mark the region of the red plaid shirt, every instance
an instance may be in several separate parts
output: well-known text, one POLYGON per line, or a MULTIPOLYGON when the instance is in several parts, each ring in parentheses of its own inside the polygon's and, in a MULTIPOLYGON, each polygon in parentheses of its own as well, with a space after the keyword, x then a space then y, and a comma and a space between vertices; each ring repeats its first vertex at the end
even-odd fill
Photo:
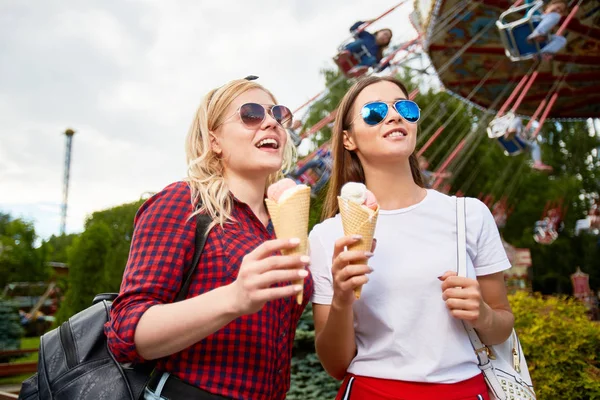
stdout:
MULTIPOLYGON (((290 383, 290 368, 292 349, 297 323, 314 288, 311 275, 305 279, 304 302, 300 307, 293 297, 268 302, 258 313, 238 318, 189 348, 158 361, 157 369, 169 372, 182 380, 212 393, 235 399, 285 399, 290 383)), ((136 215, 134 233, 128 262, 124 274, 119 296, 112 305, 111 320, 105 327, 109 347, 120 362, 143 362, 143 358, 137 353, 134 341, 134 333, 140 317, 151 306, 172 302, 182 284, 184 269, 189 268, 194 250, 195 218, 187 219, 192 211, 189 186, 183 182, 176 182, 145 202, 136 215)), ((210 232, 187 296, 189 298, 231 283, 235 280, 243 257, 265 241, 275 238, 272 225, 265 227, 246 204, 235 200, 232 215, 238 222, 214 227, 210 232)))

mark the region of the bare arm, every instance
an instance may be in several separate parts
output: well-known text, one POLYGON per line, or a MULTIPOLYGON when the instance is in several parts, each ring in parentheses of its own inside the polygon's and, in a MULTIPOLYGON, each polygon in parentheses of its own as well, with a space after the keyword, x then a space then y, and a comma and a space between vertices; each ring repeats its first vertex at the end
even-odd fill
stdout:
POLYGON ((344 378, 347 369, 356 353, 355 334, 353 324, 353 316, 352 307, 338 307, 327 305, 313 304, 313 312, 315 327, 315 345, 317 354, 325 370, 333 377, 340 380, 344 378))
POLYGON ((476 279, 479 283, 485 310, 481 319, 475 327, 483 343, 490 345, 497 344, 504 342, 510 335, 514 326, 514 317, 508 300, 507 295, 503 272, 499 272, 491 275, 480 276, 476 279))
POLYGON ((200 341, 240 316, 254 313, 260 310, 267 301, 295 295, 302 289, 302 285, 291 285, 283 287, 270 287, 277 282, 286 282, 306 277, 308 273, 304 268, 310 259, 297 256, 268 256, 282 249, 289 249, 297 246, 300 241, 272 240, 262 244, 244 258, 236 282, 180 302, 150 307, 141 317, 136 328, 134 339, 137 351, 147 361, 176 353, 200 341))
POLYGON ((451 313, 454 317, 469 322, 477 331, 482 341, 488 345, 503 343, 511 334, 514 324, 514 319, 507 296, 503 272, 483 276, 479 276, 477 280, 463 277, 457 277, 456 272, 448 271, 440 278, 442 281, 443 299, 451 313))
POLYGON ((344 247, 349 245, 360 239, 347 236, 336 241, 333 258, 332 271, 334 286, 334 293, 331 305, 313 304, 313 311, 315 327, 315 345, 317 354, 325 370, 333 377, 341 380, 345 375, 348 367, 356 354, 356 347, 352 305, 355 299, 353 289, 368 282, 367 274, 372 270, 366 265, 362 264, 356 265, 349 265, 350 261, 366 260, 370 255, 357 251, 344 251, 344 247))
POLYGON ((213 333, 241 315, 233 301, 234 298, 231 285, 227 285, 201 295, 175 303, 154 306, 150 308, 142 315, 136 329, 134 339, 138 353, 146 360, 151 360, 170 355, 182 350, 192 345, 213 333))

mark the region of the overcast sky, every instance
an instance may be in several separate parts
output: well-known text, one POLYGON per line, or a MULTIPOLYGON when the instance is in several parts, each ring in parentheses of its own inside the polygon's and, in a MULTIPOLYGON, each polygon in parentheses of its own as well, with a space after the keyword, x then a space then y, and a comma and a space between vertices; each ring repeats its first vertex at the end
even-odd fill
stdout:
MULTIPOLYGON (((331 59, 340 43, 349 37, 348 28, 356 20, 373 18, 394 5, 397 0, 292 0, 236 0, 158 0, 44 1, 0 0, 0 210, 33 222, 42 239, 59 232, 65 150, 64 129, 74 128, 67 232, 81 232, 86 216, 95 211, 139 199, 143 192, 156 191, 185 176, 184 138, 200 99, 208 90, 229 80, 253 74, 285 104, 293 109, 320 91, 325 84, 319 70, 333 65, 331 59)), ((395 42, 415 37, 407 16, 412 9, 412 0, 376 24, 372 28, 391 27, 395 42)))

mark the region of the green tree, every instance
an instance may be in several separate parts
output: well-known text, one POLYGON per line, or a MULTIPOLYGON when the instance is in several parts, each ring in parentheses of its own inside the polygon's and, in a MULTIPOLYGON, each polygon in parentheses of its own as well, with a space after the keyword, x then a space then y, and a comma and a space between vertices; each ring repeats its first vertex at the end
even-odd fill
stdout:
POLYGON ((36 239, 36 234, 33 224, 19 218, 14 219, 7 214, 0 213, 0 287, 4 287, 7 283, 17 281, 25 282, 28 281, 44 281, 49 275, 49 271, 40 260, 35 251, 34 247, 36 239))
POLYGON ((44 262, 54 262, 67 263, 68 259, 68 249, 72 244, 74 240, 78 235, 76 234, 65 234, 60 236, 53 235, 48 239, 42 242, 42 243, 38 250, 44 262))
POLYGON ((104 273, 103 280, 106 291, 114 292, 118 292, 121 282, 125 266, 127 262, 134 227, 133 223, 136 212, 142 204, 142 200, 130 203, 128 203, 105 210, 93 213, 91 217, 86 224, 86 230, 88 225, 98 222, 102 222, 108 226, 111 232, 111 236, 110 249, 107 253, 103 270, 104 273))
POLYGON ((112 232, 104 222, 97 222, 89 225, 86 229, 74 242, 69 251, 69 284, 65 299, 59 310, 57 318, 59 323, 67 319, 72 315, 90 306, 93 298, 97 293, 105 291, 104 276, 104 265, 110 248, 112 232))
POLYGON ((68 251, 69 276, 67 282, 67 292, 65 300, 60 309, 58 319, 63 321, 90 305, 93 298, 96 294, 104 292, 118 292, 127 260, 133 232, 133 223, 135 215, 142 203, 141 200, 104 210, 95 212, 86 220, 84 232, 74 240, 68 251))

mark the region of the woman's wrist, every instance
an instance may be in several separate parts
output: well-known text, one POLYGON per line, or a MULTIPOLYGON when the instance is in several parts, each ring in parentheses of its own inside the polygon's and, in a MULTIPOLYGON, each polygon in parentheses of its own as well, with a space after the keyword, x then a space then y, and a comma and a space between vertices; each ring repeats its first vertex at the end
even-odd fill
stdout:
POLYGON ((222 301, 224 315, 230 318, 233 320, 244 315, 243 309, 243 305, 238 303, 238 298, 235 286, 235 281, 233 283, 214 289, 221 292, 220 297, 224 300, 222 301))
POLYGON ((333 310, 340 311, 351 310, 352 308, 352 303, 349 303, 340 298, 340 296, 336 296, 335 293, 332 300, 331 306, 333 310))
POLYGON ((482 301, 480 308, 479 316, 477 320, 473 322, 473 328, 480 332, 487 332, 492 328, 495 311, 486 303, 482 301))

